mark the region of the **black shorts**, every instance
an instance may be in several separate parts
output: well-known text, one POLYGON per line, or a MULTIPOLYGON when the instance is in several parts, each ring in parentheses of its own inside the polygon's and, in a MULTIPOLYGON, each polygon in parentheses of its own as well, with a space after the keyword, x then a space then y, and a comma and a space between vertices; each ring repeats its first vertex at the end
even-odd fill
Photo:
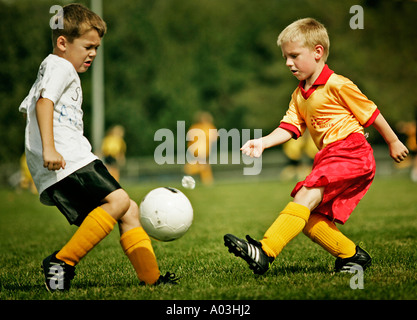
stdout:
POLYGON ((101 204, 103 199, 112 192, 122 187, 112 176, 100 160, 96 160, 71 174, 62 180, 51 186, 44 191, 54 203, 57 208, 62 212, 70 224, 79 226, 90 212, 101 204))

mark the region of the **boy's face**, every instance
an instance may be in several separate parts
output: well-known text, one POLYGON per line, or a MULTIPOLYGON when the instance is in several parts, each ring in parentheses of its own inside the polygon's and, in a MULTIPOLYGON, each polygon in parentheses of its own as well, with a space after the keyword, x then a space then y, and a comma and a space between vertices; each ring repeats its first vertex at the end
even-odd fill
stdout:
POLYGON ((62 40, 58 38, 58 43, 57 47, 59 50, 58 55, 64 58, 72 63, 75 69, 78 73, 82 73, 87 71, 91 65, 97 53, 97 49, 101 43, 101 39, 96 29, 91 29, 85 33, 80 37, 75 39, 71 44, 64 36, 62 40))
POLYGON ((301 81, 310 79, 316 73, 319 66, 318 62, 319 62, 322 55, 315 50, 312 50, 302 45, 301 41, 295 41, 293 42, 287 42, 283 43, 281 47, 284 59, 286 60, 286 65, 297 79, 301 81))

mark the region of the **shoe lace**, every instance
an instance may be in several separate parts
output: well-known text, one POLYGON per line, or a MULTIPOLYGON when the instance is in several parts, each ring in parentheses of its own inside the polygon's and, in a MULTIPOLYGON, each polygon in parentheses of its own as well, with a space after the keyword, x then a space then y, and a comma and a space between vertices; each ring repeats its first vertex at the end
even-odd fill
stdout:
POLYGON ((252 238, 248 235, 246 235, 246 238, 249 243, 257 247, 262 248, 262 244, 258 241, 252 238))
POLYGON ((70 280, 72 280, 75 276, 75 267, 72 266, 65 263, 61 261, 57 262, 50 262, 50 266, 48 271, 49 275, 55 275, 59 272, 57 272, 57 268, 61 268, 62 272, 61 275, 64 276, 70 280))
POLYGON ((252 238, 248 235, 246 235, 247 242, 259 248, 267 256, 268 256, 269 264, 269 266, 271 266, 275 259, 272 257, 270 257, 265 253, 262 247, 262 243, 252 238))
POLYGON ((75 276, 75 267, 68 265, 61 261, 57 262, 49 262, 49 268, 47 274, 46 281, 48 281, 50 285, 47 285, 48 291, 50 287, 54 291, 58 289, 55 287, 51 287, 52 283, 63 287, 59 287, 59 290, 68 290, 70 286, 70 282, 75 276))
POLYGON ((178 277, 173 273, 167 272, 164 276, 160 276, 156 284, 178 284, 180 277, 178 277))

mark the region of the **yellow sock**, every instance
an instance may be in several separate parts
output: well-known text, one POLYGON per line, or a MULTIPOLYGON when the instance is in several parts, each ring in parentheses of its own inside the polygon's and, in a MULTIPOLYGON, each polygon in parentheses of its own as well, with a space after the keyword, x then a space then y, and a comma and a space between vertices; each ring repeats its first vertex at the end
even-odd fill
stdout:
POLYGON ((311 240, 317 243, 334 256, 336 257, 345 258, 352 257, 356 252, 356 246, 350 239, 343 235, 333 222, 328 219, 324 216, 319 214, 312 214, 303 231, 311 240))
POLYGON ((139 279, 147 284, 153 284, 159 279, 160 273, 155 254, 149 237, 142 227, 137 227, 122 234, 120 240, 121 246, 131 262, 136 272, 139 279))
POLYGON ((89 213, 71 239, 56 255, 57 258, 72 266, 74 266, 95 246, 111 232, 117 221, 99 206, 89 213))
POLYGON ((261 241, 263 250, 265 251, 268 256, 275 258, 292 239, 302 231, 310 215, 310 210, 304 206, 290 201, 275 221, 266 232, 263 239, 261 241))

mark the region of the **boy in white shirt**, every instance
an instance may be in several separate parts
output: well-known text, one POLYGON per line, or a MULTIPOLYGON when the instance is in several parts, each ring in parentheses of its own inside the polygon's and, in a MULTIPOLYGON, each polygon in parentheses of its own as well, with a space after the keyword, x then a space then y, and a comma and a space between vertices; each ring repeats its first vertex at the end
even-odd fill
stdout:
POLYGON ((72 238, 62 249, 45 258, 42 264, 45 276, 45 284, 49 291, 68 290, 73 279, 76 264, 110 232, 118 221, 121 238, 119 242, 134 267, 139 279, 147 284, 176 283, 175 275, 168 273, 161 277, 150 239, 139 223, 139 210, 136 204, 109 173, 103 164, 91 151, 91 145, 83 134, 82 88, 78 74, 87 71, 93 62, 102 38, 106 32, 106 24, 100 17, 82 5, 72 4, 63 7, 62 12, 57 15, 56 19, 63 19, 65 27, 52 30, 53 52, 41 64, 37 78, 28 95, 19 107, 19 111, 27 114, 27 121, 25 137, 25 149, 28 165, 39 193, 41 202, 47 205, 56 205, 70 223, 79 226, 72 238))

